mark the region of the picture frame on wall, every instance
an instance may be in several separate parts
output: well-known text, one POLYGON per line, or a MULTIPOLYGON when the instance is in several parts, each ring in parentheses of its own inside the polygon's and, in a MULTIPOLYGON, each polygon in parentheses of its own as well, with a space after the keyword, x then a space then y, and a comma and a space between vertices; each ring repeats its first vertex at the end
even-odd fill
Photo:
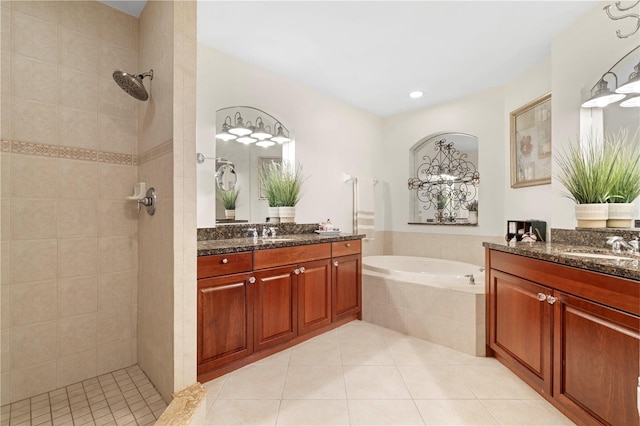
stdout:
POLYGON ((532 101, 510 113, 510 140, 511 162, 511 188, 518 188, 551 183, 552 146, 551 107, 551 92, 541 97, 532 101))

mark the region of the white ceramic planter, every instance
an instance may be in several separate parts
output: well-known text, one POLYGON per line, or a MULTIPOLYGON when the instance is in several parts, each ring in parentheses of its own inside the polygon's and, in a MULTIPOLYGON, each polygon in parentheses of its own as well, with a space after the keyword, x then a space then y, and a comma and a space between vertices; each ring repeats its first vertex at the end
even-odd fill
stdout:
POLYGON ((476 211, 469 211, 468 214, 468 223, 473 224, 477 224, 478 222, 478 212, 476 211))
POLYGON ((294 222, 295 214, 295 207, 279 207, 279 211, 280 221, 282 223, 292 223, 294 222))
POLYGON ((280 223, 279 207, 268 207, 268 211, 269 223, 280 223))
POLYGON ((235 219, 235 209, 233 210, 229 210, 225 209, 225 218, 228 219, 235 219))
POLYGON ((575 213, 579 228, 605 228, 607 223, 609 205, 605 203, 601 203, 597 204, 575 204, 575 213))
POLYGON ((606 225, 609 228, 632 228, 635 215, 635 207, 633 203, 608 203, 608 217, 606 225))

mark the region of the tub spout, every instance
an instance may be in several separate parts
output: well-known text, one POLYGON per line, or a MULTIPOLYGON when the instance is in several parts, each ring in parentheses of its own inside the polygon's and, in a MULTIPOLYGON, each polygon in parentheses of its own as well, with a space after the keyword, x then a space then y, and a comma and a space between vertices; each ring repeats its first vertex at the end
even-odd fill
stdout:
POLYGON ((468 274, 464 276, 468 278, 469 278, 469 284, 471 285, 475 285, 475 281, 474 276, 473 274, 468 274))

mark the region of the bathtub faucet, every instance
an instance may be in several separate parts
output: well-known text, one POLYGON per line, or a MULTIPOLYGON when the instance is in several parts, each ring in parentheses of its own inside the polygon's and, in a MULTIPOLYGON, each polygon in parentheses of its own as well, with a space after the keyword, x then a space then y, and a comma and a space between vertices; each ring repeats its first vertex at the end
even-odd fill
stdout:
POLYGON ((473 274, 466 274, 468 275, 463 275, 468 278, 469 278, 469 284, 471 285, 475 285, 475 281, 474 276, 473 274))

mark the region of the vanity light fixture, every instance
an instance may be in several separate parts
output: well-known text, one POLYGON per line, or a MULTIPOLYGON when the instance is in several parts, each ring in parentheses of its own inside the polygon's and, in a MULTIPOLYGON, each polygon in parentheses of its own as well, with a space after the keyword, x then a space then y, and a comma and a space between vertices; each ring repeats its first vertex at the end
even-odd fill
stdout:
POLYGON ((270 139, 274 142, 276 142, 279 144, 290 141, 290 138, 285 135, 283 131, 283 126, 278 121, 274 127, 275 130, 276 128, 276 135, 270 139))
POLYGON ((245 144, 249 144, 253 143, 257 141, 258 140, 250 136, 241 136, 236 139, 236 141, 245 144))
POLYGON ((640 107, 640 96, 636 96, 627 99, 620 103, 621 108, 622 107, 640 107))
POLYGON ((214 136, 218 139, 220 139, 226 141, 233 140, 237 138, 238 137, 230 133, 229 132, 231 121, 231 117, 227 116, 222 126, 222 131, 214 136))
POLYGON ((261 117, 256 117, 256 126, 251 136, 253 138, 260 140, 260 141, 271 138, 273 135, 269 131, 269 125, 265 126, 263 121, 261 117))
POLYGON ((616 93, 611 91, 608 86, 608 82, 603 78, 608 74, 614 75, 616 86, 617 89, 617 75, 609 70, 601 78, 592 90, 592 96, 582 104, 582 107, 587 108, 591 108, 596 107, 603 108, 624 98, 625 94, 616 93))
POLYGON ((628 94, 631 93, 640 93, 640 62, 634 67, 634 71, 630 75, 628 81, 616 89, 616 93, 628 94))
POLYGON ((422 91, 416 90, 418 91, 413 91, 408 94, 409 97, 413 99, 421 98, 424 94, 422 91))
POLYGON ((253 132, 249 127, 250 123, 244 124, 243 119, 239 111, 235 113, 234 118, 235 124, 229 129, 229 133, 238 136, 246 136, 252 134, 253 132))
POLYGON ((276 143, 271 140, 261 140, 256 143, 256 146, 265 147, 265 148, 268 147, 275 145, 276 143))

